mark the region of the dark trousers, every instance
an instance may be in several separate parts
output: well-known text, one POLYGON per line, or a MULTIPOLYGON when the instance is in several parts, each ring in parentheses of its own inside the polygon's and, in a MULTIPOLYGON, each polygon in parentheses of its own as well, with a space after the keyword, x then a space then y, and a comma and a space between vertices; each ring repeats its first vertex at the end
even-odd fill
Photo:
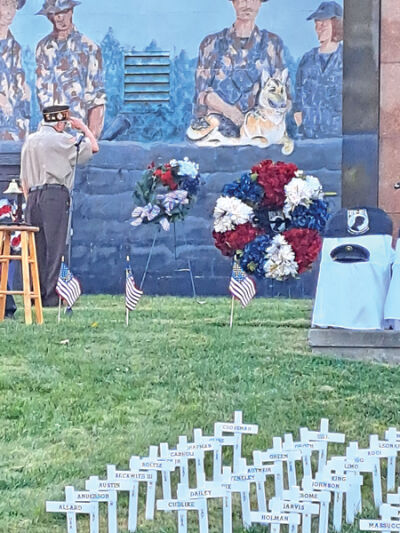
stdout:
POLYGON ((29 192, 25 214, 27 223, 39 227, 40 231, 36 235, 36 243, 42 302, 44 306, 57 305, 58 298, 55 292, 55 288, 60 270, 61 259, 65 252, 66 238, 68 226, 68 219, 70 200, 68 190, 64 187, 55 187, 51 187, 29 192))

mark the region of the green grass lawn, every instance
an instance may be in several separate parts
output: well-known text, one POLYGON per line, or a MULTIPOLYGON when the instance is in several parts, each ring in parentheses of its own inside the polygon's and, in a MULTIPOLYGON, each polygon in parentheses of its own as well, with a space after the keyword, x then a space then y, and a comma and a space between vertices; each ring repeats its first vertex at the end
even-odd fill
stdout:
MULTIPOLYGON (((45 310, 45 325, 25 327, 20 310, 17 320, 0 323, 0 418, 0 533, 58 533, 67 531, 65 516, 45 514, 45 501, 62 499, 65 484, 83 490, 85 481, 91 474, 105 478, 106 464, 115 464, 121 469, 128 469, 130 455, 147 455, 149 446, 167 441, 172 448, 181 434, 190 437, 193 428, 202 427, 204 434, 212 434, 214 422, 231 420, 234 410, 242 410, 245 422, 259 424, 259 435, 244 437, 243 453, 250 461, 252 450, 270 448, 273 437, 292 431, 296 440, 300 426, 317 429, 321 417, 329 418, 332 430, 346 433, 347 441, 356 440, 365 448, 369 433, 382 433, 388 426, 400 426, 399 398, 400 368, 312 356, 306 340, 311 311, 310 301, 256 299, 244 310, 237 308, 233 331, 228 330, 230 303, 229 298, 207 298, 202 305, 191 299, 164 297, 144 297, 130 317, 130 325, 126 328, 122 297, 99 296, 81 298, 71 318, 64 317, 58 326, 56 309, 45 310)), ((143 497, 140 504, 140 532, 176 532, 176 517, 157 514, 155 523, 144 522, 143 497)), ((219 509, 211 509, 211 531, 221 531, 219 509)), ((120 532, 126 532, 126 498, 121 495, 120 532)), ((367 506, 371 500, 368 479, 365 490, 367 506)), ((243 531, 236 516, 235 532, 243 531)), ((81 531, 88 531, 84 520, 81 531)), ((343 453, 345 448, 337 448, 336 452, 343 453)))

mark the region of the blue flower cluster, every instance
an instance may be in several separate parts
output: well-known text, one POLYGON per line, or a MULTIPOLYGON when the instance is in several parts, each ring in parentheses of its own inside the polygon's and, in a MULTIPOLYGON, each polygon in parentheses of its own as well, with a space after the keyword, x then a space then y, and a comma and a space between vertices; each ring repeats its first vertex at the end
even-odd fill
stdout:
POLYGON ((302 228, 316 230, 321 233, 324 229, 328 218, 328 206, 326 202, 322 200, 314 200, 309 207, 307 207, 300 205, 295 208, 292 213, 292 225, 297 228, 302 228))
POLYGON ((252 179, 250 173, 244 173, 239 180, 233 182, 225 185, 223 189, 222 194, 225 196, 235 197, 246 202, 246 203, 255 205, 259 203, 262 199, 264 195, 264 190, 262 186, 252 179))
POLYGON ((262 235, 256 237, 254 240, 245 246, 240 260, 240 264, 243 269, 259 278, 264 278, 265 276, 264 265, 266 261, 266 250, 271 244, 271 235, 262 235))
POLYGON ((187 191, 189 195, 190 196, 194 196, 197 194, 200 184, 200 180, 197 178, 193 178, 189 176, 188 176, 183 179, 179 185, 179 188, 187 191))

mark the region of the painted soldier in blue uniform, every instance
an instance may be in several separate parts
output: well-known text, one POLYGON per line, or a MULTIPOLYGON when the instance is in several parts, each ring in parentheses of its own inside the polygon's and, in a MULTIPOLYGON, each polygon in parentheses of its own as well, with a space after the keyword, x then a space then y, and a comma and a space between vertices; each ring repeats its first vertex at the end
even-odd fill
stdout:
POLYGON ((187 135, 194 140, 200 139, 208 133, 209 127, 206 117, 211 114, 218 116, 220 133, 228 137, 238 137, 246 113, 256 106, 263 70, 272 77, 277 71, 282 72, 285 67, 282 41, 278 36, 265 30, 260 30, 255 23, 258 12, 264 0, 231 0, 237 17, 233 26, 206 37, 200 46, 195 82, 195 92, 192 123, 187 135))
POLYGON ((294 118, 303 136, 307 138, 317 138, 342 136, 342 92, 343 70, 343 46, 341 42, 343 38, 342 8, 336 1, 325 1, 320 4, 316 11, 309 16, 307 20, 314 20, 315 28, 320 45, 306 53, 301 60, 296 74, 296 96, 294 106, 294 118))
POLYGON ((26 81, 25 73, 22 66, 21 57, 21 48, 15 39, 9 28, 13 20, 17 10, 23 7, 25 0, 0 0, 0 140, 24 140, 29 131, 30 107, 30 101, 31 93, 26 81))

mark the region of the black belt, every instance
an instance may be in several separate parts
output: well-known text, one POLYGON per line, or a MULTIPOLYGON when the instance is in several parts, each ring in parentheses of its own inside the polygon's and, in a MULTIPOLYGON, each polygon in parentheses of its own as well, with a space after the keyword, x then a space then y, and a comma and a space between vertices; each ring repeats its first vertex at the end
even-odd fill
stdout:
POLYGON ((29 192, 51 189, 55 188, 60 189, 58 188, 64 189, 68 191, 67 187, 63 186, 65 185, 57 184, 44 184, 42 185, 34 186, 29 189, 29 192))

